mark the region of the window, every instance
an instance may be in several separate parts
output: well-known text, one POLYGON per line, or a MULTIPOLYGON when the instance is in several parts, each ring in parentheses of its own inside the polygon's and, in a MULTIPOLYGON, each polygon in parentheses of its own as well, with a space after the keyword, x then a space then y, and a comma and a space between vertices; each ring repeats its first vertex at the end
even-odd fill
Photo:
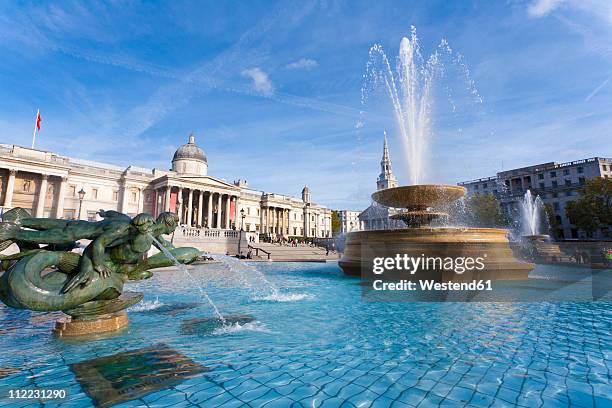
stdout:
POLYGON ((564 182, 565 182, 565 186, 571 186, 571 180, 567 179, 565 179, 564 182))
POLYGON ((257 216, 261 215, 260 214, 260 210, 258 207, 257 212, 257 216))
POLYGON ((555 192, 551 194, 552 198, 558 198, 558 194, 559 193, 555 192))
POLYGON ((96 188, 92 188, 91 191, 91 198, 95 200, 96 199, 98 198, 98 189, 96 188))
POLYGON ((585 184, 586 180, 584 177, 579 177, 579 184, 585 184))
POLYGON ((539 184, 539 188, 542 189, 546 188, 545 187, 545 183, 541 182, 539 184))
POLYGON ((70 190, 70 196, 73 197, 76 195, 76 186, 70 186, 69 192, 70 190))
POLYGON ((297 235, 297 227, 293 227, 293 234, 294 236, 297 235))
POLYGON ((87 214, 87 220, 91 222, 95 222, 96 220, 96 215, 97 215, 96 211, 88 211, 87 214))
POLYGON ((488 186, 488 184, 486 183, 485 184, 484 182, 483 187, 485 190, 488 186))
POLYGON ((557 211, 560 209, 560 206, 558 202, 554 202, 553 205, 554 210, 557 211))
POLYGON ((538 175, 538 179, 541 180, 545 179, 544 178, 544 174, 543 173, 539 173, 538 175))
POLYGON ((550 177, 553 178, 557 177, 556 176, 556 171, 551 171, 550 173, 550 177))
POLYGON ((148 192, 146 193, 145 194, 145 200, 148 204, 149 203, 152 201, 152 194, 148 192))
POLYGON ((555 181, 552 181, 552 187, 554 187, 554 188, 558 187, 558 183, 555 179, 555 181))
POLYGON ((114 190, 113 193, 113 201, 118 201, 118 191, 114 190))
POLYGON ((480 187, 476 184, 475 186, 474 184, 474 190, 478 190, 479 188, 480 187))
POLYGON ((570 175, 570 169, 564 169, 563 171, 563 175, 568 176, 566 175, 570 175))
POLYGON ((568 197, 572 196, 572 192, 571 191, 567 191, 566 193, 566 197, 568 197))
POLYGON ((131 197, 131 201, 132 203, 136 203, 137 201, 137 192, 133 191, 132 190, 131 197))
POLYGON ((70 209, 66 209, 65 211, 64 209, 63 218, 66 219, 75 219, 75 210, 70 209))
MULTIPOLYGON (((582 174, 584 172, 584 168, 582 166, 578 166, 580 167, 577 167, 577 173, 582 174)), ((605 171, 605 168, 604 169, 605 171)))

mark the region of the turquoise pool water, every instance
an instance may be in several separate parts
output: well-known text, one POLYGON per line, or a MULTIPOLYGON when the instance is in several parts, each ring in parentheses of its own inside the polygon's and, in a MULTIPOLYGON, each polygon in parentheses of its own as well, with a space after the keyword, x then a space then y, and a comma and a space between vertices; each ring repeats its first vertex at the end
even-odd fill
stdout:
MULTIPOLYGON (((128 290, 145 291, 145 302, 130 311, 130 327, 117 336, 76 343, 55 338, 49 334, 57 315, 13 310, 0 305, 0 406, 40 406, 39 400, 9 399, 9 390, 66 390, 67 398, 45 400, 46 406, 98 406, 307 407, 412 407, 449 406, 504 407, 610 406, 612 359, 612 302, 452 303, 414 302, 364 302, 358 279, 345 277, 335 264, 278 264, 255 264, 280 291, 280 296, 271 296, 267 285, 258 275, 245 271, 230 271, 220 265, 197 266, 191 272, 225 315, 236 315, 239 323, 223 328, 214 321, 201 320, 213 315, 210 306, 204 302, 196 286, 179 271, 158 271, 151 280, 129 285, 128 290)), ((537 266, 533 276, 549 273, 552 267, 537 266)))

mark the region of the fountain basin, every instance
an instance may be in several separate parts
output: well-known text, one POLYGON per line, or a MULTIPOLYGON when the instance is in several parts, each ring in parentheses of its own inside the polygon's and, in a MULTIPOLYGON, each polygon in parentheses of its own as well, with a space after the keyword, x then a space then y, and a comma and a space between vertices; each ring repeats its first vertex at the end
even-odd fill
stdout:
POLYGON ((412 185, 402 186, 380 190, 373 193, 371 198, 375 201, 388 207, 401 208, 407 208, 417 210, 423 210, 432 207, 440 206, 457 200, 461 198, 465 195, 466 191, 465 187, 452 185, 438 184, 423 184, 421 185, 412 185))
POLYGON ((516 280, 527 279, 529 273, 536 265, 520 261, 515 258, 507 237, 507 230, 492 228, 457 228, 453 227, 439 228, 422 227, 390 230, 359 231, 348 234, 344 254, 339 264, 346 275, 361 276, 372 275, 373 257, 394 257, 398 254, 407 254, 412 257, 426 257, 457 258, 461 257, 484 258, 484 270, 458 274, 453 271, 437 271, 418 269, 414 275, 404 272, 399 276, 391 276, 385 272, 385 278, 414 279, 424 278, 439 281, 457 281, 477 279, 508 280, 516 280))

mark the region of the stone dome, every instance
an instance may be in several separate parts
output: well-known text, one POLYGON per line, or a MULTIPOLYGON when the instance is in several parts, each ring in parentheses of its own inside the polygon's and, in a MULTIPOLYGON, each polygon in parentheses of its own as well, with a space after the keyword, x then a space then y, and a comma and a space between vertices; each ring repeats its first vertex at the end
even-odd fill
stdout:
POLYGON ((195 144, 195 138, 193 134, 190 134, 188 143, 179 147, 174 154, 172 161, 172 170, 180 174, 203 176, 207 174, 208 166, 206 154, 203 150, 195 144))
POLYGON ((172 162, 182 159, 187 159, 201 161, 207 163, 207 158, 204 151, 195 144, 195 138, 193 134, 189 136, 189 143, 183 145, 178 148, 174 154, 172 162))

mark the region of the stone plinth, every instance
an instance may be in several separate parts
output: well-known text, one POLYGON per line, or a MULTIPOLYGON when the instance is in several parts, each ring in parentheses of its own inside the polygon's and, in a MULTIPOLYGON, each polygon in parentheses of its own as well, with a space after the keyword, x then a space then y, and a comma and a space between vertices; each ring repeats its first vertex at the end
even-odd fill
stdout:
POLYGON ((129 321, 126 311, 122 311, 113 314, 102 316, 97 319, 74 319, 70 317, 63 318, 57 321, 53 333, 60 337, 79 336, 85 336, 116 331, 120 330, 127 327, 129 321))

